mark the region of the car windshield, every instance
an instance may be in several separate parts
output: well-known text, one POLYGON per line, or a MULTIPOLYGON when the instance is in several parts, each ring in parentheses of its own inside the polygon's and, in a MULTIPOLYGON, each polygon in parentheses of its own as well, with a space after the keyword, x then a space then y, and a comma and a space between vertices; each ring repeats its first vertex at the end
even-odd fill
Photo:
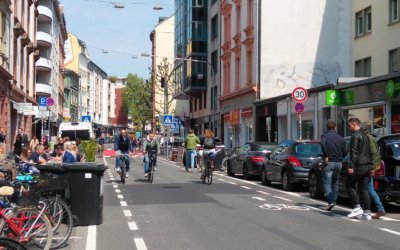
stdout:
POLYGON ((257 145, 257 151, 272 151, 275 147, 275 145, 257 145))
POLYGON ((295 146, 295 150, 296 154, 303 155, 321 155, 322 153, 321 148, 319 143, 301 143, 303 144, 298 144, 295 146))
POLYGON ((387 137, 389 138, 384 138, 385 143, 388 144, 392 143, 396 143, 400 144, 400 137, 387 137))

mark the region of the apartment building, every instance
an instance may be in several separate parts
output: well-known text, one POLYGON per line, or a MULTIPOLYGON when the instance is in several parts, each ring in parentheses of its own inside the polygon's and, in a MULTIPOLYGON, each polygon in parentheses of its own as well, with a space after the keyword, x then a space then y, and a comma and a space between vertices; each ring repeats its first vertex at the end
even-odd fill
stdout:
POLYGON ((174 71, 177 89, 178 89, 191 99, 190 103, 189 116, 184 115, 187 120, 185 123, 185 127, 194 129, 196 134, 202 134, 204 129, 210 126, 209 113, 211 112, 206 108, 211 104, 207 100, 207 86, 211 81, 208 76, 212 74, 207 57, 208 28, 207 24, 208 18, 208 1, 197 1, 175 0, 175 58, 185 58, 185 60, 176 60, 174 71))
MULTIPOLYGON (((11 131, 10 122, 10 96, 9 98, 10 93, 9 88, 13 78, 10 65, 11 60, 10 56, 11 42, 11 16, 12 18, 11 9, 11 0, 0 1, 0 126, 6 131, 11 131)), ((0 157, 4 157, 7 153, 7 147, 4 145, 10 145, 11 143, 10 136, 7 136, 5 142, 0 147, 0 157)))
MULTIPOLYGON (((66 24, 62 6, 58 1, 50 0, 37 0, 38 7, 37 26, 36 36, 37 44, 37 48, 39 51, 39 58, 36 63, 36 83, 35 87, 37 100, 42 97, 52 98, 55 105, 49 106, 50 112, 50 119, 44 119, 51 122, 47 124, 45 130, 41 130, 41 122, 36 126, 36 135, 43 136, 40 131, 45 131, 45 136, 57 136, 58 124, 63 121, 64 89, 64 60, 65 56, 64 49, 64 44, 68 37, 67 36, 66 24)), ((45 118, 37 115, 35 119, 40 119, 45 118)))
POLYGON ((258 38, 260 30, 258 24, 258 0, 221 0, 221 37, 221 94, 220 98, 221 128, 223 132, 224 143, 226 147, 231 148, 242 146, 245 142, 254 140, 254 121, 253 102, 257 101, 259 87, 258 76, 259 53, 258 38))
MULTIPOLYGON (((361 77, 361 80, 346 83, 346 79, 340 79, 337 88, 336 86, 337 95, 347 97, 337 101, 338 115, 338 120, 343 118, 345 120, 351 117, 358 117, 365 127, 369 127, 372 134, 381 135, 400 132, 400 25, 400 0, 353 0, 352 5, 351 30, 351 46, 352 50, 351 59, 351 72, 353 77, 361 77)), ((350 135, 345 122, 342 126, 345 135, 350 135)))
MULTIPOLYGON (((10 86, 10 100, 12 104, 9 111, 10 123, 7 133, 9 139, 8 152, 12 149, 11 143, 14 139, 17 132, 18 128, 23 128, 28 137, 32 137, 32 116, 27 114, 25 107, 30 107, 34 104, 37 104, 36 100, 35 85, 35 64, 39 57, 39 52, 36 48, 36 20, 38 11, 37 6, 37 1, 31 1, 13 0, 11 3, 11 28, 12 26, 10 45, 11 45, 10 54, 10 72, 13 76, 10 86)), ((2 1, 3 4, 8 1, 2 1)))

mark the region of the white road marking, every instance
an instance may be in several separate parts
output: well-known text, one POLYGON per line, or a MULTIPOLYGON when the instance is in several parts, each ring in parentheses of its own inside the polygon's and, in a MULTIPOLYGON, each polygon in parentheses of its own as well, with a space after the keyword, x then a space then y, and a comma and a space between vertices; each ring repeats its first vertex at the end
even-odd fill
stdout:
POLYGON ((126 207, 127 205, 126 201, 120 201, 120 203, 122 207, 126 207))
POLYGON ((103 158, 110 158, 112 156, 103 156, 103 158))
POLYGON ((118 188, 118 185, 113 185, 114 188, 118 188))
POLYGON ((123 195, 119 194, 117 196, 119 199, 123 199, 124 198, 123 195))
POLYGON ((292 202, 292 200, 281 197, 277 196, 272 196, 272 197, 283 200, 290 202, 292 202))
POLYGON ((88 226, 88 230, 86 244, 86 250, 96 250, 96 238, 97 230, 96 225, 90 225, 92 226, 88 226))
POLYGON ((238 185, 236 183, 227 181, 227 183, 234 185, 238 185))
POLYGON ((390 233, 395 234, 400 236, 400 232, 385 228, 379 228, 380 230, 385 231, 390 233))
POLYGON ((114 181, 116 179, 114 178, 110 178, 111 181, 114 181))
POLYGON ((123 210, 124 214, 124 216, 129 217, 133 216, 132 215, 131 211, 129 210, 123 210))
POLYGON ((384 216, 383 216, 379 218, 385 221, 391 221, 400 222, 400 220, 391 218, 384 216))
POLYGON ((137 224, 134 222, 128 222, 129 229, 132 231, 134 230, 138 230, 137 224))
POLYGON ((219 178, 217 179, 220 181, 226 182, 226 180, 219 178))
POLYGON ((115 189, 116 194, 117 193, 121 193, 122 192, 118 189, 115 189))
POLYGON ((134 238, 134 242, 136 246, 137 250, 147 250, 147 248, 145 243, 143 239, 144 238, 134 238))
POLYGON ((245 186, 239 186, 245 189, 249 189, 248 190, 252 189, 252 188, 245 186))
POLYGON ((260 201, 266 201, 266 199, 259 197, 252 197, 252 199, 256 199, 260 201))
POLYGON ((271 195, 269 193, 262 191, 256 191, 259 193, 267 195, 271 195))

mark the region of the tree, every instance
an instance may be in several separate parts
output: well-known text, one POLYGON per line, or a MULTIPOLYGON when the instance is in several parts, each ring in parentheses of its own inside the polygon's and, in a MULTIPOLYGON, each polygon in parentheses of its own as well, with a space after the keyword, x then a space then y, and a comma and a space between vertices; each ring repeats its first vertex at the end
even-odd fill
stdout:
POLYGON ((152 101, 153 97, 152 92, 152 86, 146 81, 142 78, 138 77, 137 75, 129 74, 126 80, 126 87, 123 93, 123 103, 125 111, 133 117, 134 122, 141 124, 143 132, 147 122, 152 120, 153 116, 152 107, 152 101))

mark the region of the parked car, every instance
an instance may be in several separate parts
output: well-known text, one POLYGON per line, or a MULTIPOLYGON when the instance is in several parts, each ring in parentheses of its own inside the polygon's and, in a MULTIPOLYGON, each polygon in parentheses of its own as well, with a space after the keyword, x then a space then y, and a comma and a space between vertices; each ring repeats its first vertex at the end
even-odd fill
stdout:
POLYGON ((227 173, 229 176, 233 176, 236 174, 243 174, 243 179, 250 179, 251 176, 259 176, 261 168, 265 163, 267 157, 277 145, 276 143, 260 142, 248 142, 241 147, 236 149, 231 156, 227 159, 227 173))
MULTIPOLYGON (((380 168, 375 172, 374 181, 374 187, 382 202, 389 202, 393 201, 399 203, 400 201, 400 134, 393 134, 380 137, 377 142, 381 157, 381 161, 380 168)), ((322 161, 315 163, 310 170, 309 175, 309 193, 312 198, 322 198, 324 193, 322 182, 322 161)), ((348 154, 343 160, 343 165, 339 181, 339 191, 338 196, 348 198, 348 193, 346 187, 347 175, 348 177, 347 169, 350 158, 348 154)))
POLYGON ((310 167, 313 163, 321 161, 322 157, 322 151, 319 142, 315 141, 295 140, 286 140, 279 144, 271 153, 266 163, 261 169, 261 182, 265 185, 269 185, 273 182, 281 182, 284 190, 292 190, 295 184, 308 184, 308 174, 310 167))

